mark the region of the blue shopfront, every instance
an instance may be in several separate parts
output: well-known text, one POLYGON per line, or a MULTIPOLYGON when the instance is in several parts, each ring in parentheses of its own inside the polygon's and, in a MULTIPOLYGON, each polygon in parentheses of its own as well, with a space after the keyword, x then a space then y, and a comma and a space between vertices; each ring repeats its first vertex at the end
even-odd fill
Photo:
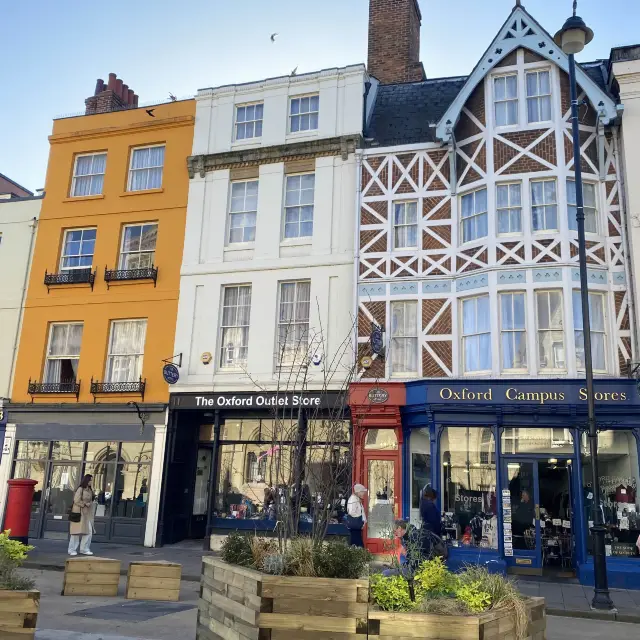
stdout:
MULTIPOLYGON (((577 576, 582 584, 593 584, 593 561, 589 528, 594 504, 591 477, 591 462, 586 434, 587 402, 583 380, 538 380, 534 382, 522 380, 479 380, 419 381, 406 383, 406 403, 402 409, 402 515, 418 525, 420 491, 427 483, 436 489, 452 566, 477 561, 496 571, 571 578, 577 576)), ((611 587, 640 588, 640 500, 638 496, 640 437, 640 397, 634 379, 608 379, 595 382, 601 500, 598 506, 607 528, 606 547, 609 578, 611 587)))

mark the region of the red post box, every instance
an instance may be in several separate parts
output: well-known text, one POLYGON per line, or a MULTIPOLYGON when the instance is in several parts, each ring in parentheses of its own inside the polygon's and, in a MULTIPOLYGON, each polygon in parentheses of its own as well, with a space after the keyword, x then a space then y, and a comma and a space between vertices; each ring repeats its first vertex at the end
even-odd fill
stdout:
POLYGON ((27 545, 33 493, 37 481, 28 479, 12 479, 8 481, 9 488, 8 492, 4 526, 3 530, 10 530, 10 538, 20 541, 27 545))

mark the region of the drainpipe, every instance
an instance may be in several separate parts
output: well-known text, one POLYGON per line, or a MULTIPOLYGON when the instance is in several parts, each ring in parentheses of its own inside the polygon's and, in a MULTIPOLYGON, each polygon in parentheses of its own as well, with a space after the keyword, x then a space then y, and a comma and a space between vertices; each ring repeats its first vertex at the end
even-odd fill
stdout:
POLYGON ((354 238, 354 267, 353 271, 354 281, 353 308, 353 347, 355 372, 357 377, 358 368, 359 366, 358 359, 358 323, 357 323, 359 308, 359 283, 359 267, 360 245, 359 241, 360 233, 361 187, 361 175, 362 171, 363 149, 356 150, 355 156, 356 158, 356 179, 355 210, 356 218, 354 238))
POLYGON ((12 352, 12 366, 8 389, 8 393, 11 394, 15 375, 16 361, 17 351, 24 313, 25 303, 29 276, 31 267, 35 236, 38 223, 37 217, 33 217, 29 225, 31 232, 29 247, 28 258, 23 281, 21 300, 17 325, 12 352))
POLYGON ((638 358, 638 330, 635 323, 635 275, 632 267, 631 258, 631 251, 629 237, 627 229, 628 214, 626 204, 626 184, 625 179, 626 173, 626 169, 624 161, 624 154, 620 153, 619 147, 618 136, 619 128, 614 128, 612 132, 613 136, 613 152, 618 173, 620 206, 621 220, 621 230, 625 257, 624 261, 625 273, 628 290, 629 317, 631 330, 632 348, 630 359, 633 360, 634 355, 638 358))

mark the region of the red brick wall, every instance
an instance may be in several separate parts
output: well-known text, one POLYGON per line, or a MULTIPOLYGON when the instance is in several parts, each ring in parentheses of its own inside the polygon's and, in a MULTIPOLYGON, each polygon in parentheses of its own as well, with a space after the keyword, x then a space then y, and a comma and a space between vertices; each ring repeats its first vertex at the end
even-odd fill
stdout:
POLYGON ((424 80, 424 72, 419 59, 420 29, 421 17, 417 0, 370 0, 369 11, 368 56, 368 71, 384 84, 418 81, 424 80))

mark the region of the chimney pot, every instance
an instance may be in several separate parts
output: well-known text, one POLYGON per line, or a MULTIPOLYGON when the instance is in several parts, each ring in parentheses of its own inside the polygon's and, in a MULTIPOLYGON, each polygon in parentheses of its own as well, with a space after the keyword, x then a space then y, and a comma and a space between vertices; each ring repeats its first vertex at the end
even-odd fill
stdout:
POLYGON ((424 70, 419 60, 421 15, 417 0, 369 0, 368 50, 368 71, 383 84, 424 81, 424 70))
POLYGON ((111 90, 115 90, 117 81, 117 77, 115 73, 109 73, 109 78, 108 82, 107 89, 111 90))
POLYGON ((134 105, 134 92, 133 90, 129 88, 128 90, 127 103, 132 106, 134 105))
POLYGON ((138 107, 138 103, 139 97, 137 94, 134 94, 133 97, 133 106, 137 108, 138 107))
POLYGON ((101 79, 97 79, 96 84, 94 95, 98 95, 100 93, 104 90, 104 81, 101 79))
POLYGON ((117 79, 116 83, 115 92, 119 97, 122 97, 122 91, 123 83, 122 79, 117 79))
POLYGON ((123 83, 121 96, 126 105, 127 104, 128 98, 128 85, 123 83))

